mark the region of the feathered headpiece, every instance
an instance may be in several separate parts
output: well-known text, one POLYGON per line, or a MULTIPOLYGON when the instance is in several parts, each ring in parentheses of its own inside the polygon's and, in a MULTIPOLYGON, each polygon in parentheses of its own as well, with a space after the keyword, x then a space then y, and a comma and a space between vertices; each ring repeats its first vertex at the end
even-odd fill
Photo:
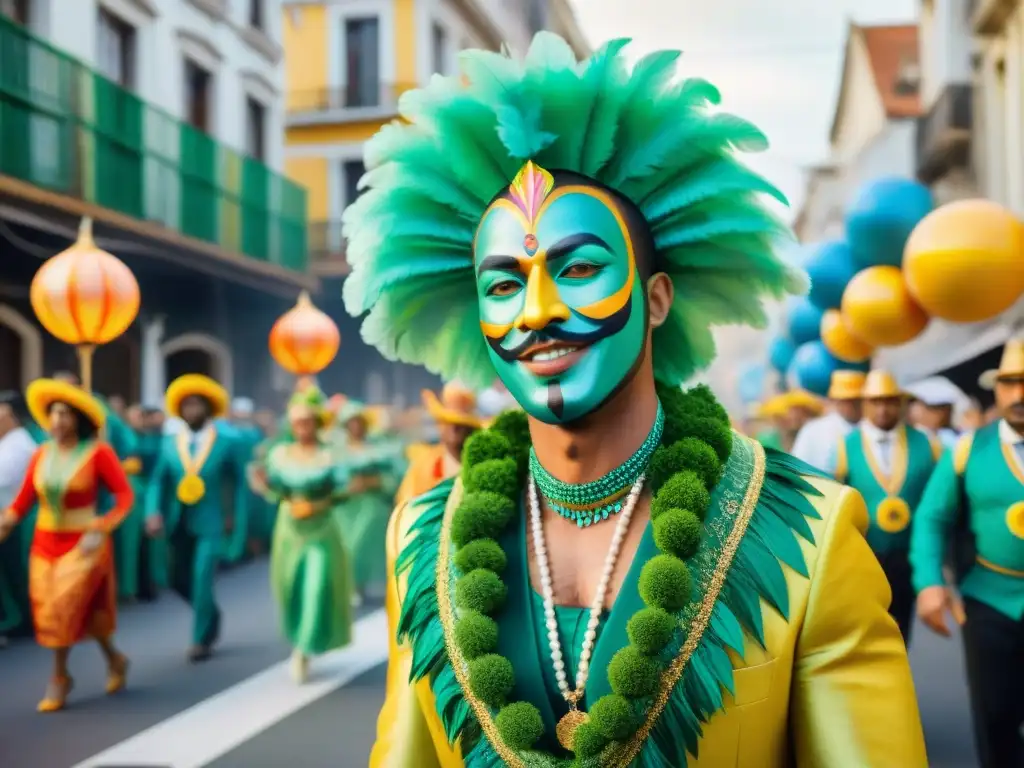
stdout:
POLYGON ((344 212, 351 272, 344 286, 345 307, 354 317, 369 311, 361 335, 387 358, 420 365, 448 380, 457 378, 476 388, 486 387, 496 377, 479 324, 472 246, 476 228, 491 200, 514 180, 528 160, 546 169, 571 171, 593 179, 631 199, 650 223, 657 251, 656 269, 670 275, 676 291, 671 317, 654 332, 654 367, 659 380, 678 385, 714 359, 712 326, 727 324, 767 325, 762 299, 807 292, 806 275, 775 257, 774 248, 789 229, 757 199, 763 192, 785 203, 782 193, 737 160, 733 150, 762 151, 768 146, 764 135, 747 121, 709 109, 721 100, 717 89, 702 79, 673 82, 679 51, 656 51, 629 68, 622 52, 628 40, 614 40, 580 64, 565 40, 545 31, 537 34, 523 63, 493 52, 473 50, 460 53, 463 78, 434 76, 426 88, 404 94, 398 108, 405 121, 386 125, 366 146, 365 193, 344 212))

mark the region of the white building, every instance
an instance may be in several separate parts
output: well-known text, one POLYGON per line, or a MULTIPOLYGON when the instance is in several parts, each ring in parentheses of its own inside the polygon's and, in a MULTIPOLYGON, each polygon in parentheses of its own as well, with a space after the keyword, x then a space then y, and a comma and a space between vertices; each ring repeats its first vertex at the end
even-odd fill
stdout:
POLYGON ((34 33, 138 95, 143 100, 204 131, 231 148, 256 158, 277 171, 283 166, 284 82, 280 0, 0 0, 5 12, 23 22, 34 33))

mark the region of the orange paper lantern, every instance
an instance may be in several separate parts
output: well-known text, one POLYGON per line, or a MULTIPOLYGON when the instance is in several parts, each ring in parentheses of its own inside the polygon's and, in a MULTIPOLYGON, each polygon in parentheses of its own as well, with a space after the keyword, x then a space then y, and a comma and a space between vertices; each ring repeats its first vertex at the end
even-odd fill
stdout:
POLYGON ((846 327, 853 336, 874 347, 897 346, 908 342, 917 337, 928 324, 929 317, 911 296, 899 268, 892 266, 875 266, 859 272, 845 288, 842 300, 842 316, 846 327))
POLYGON ((825 312, 822 319, 820 329, 821 341, 828 351, 839 360, 850 363, 860 363, 870 359, 874 350, 871 346, 854 335, 847 326, 839 310, 832 309, 825 312))
POLYGON ((339 350, 341 339, 340 332, 331 318, 313 305, 308 294, 303 291, 296 305, 277 320, 270 333, 269 342, 270 353, 277 363, 291 373, 301 376, 317 374, 329 365, 339 350))
POLYGON ((82 221, 77 241, 68 249, 45 261, 33 278, 30 290, 31 305, 41 324, 58 339, 72 345, 100 345, 112 341, 124 333, 136 318, 141 303, 138 284, 131 270, 121 261, 95 244, 92 233, 92 221, 87 218, 82 221))
POLYGON ((1012 212, 995 202, 980 199, 959 201, 939 207, 918 223, 906 244, 903 257, 903 273, 909 289, 916 300, 931 316, 962 323, 983 321, 995 317, 1014 305, 1024 292, 1024 227, 1012 212))

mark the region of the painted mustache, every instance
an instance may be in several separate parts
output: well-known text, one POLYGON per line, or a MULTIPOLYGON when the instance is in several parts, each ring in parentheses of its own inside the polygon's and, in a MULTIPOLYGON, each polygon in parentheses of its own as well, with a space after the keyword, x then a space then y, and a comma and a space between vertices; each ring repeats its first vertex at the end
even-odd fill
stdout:
POLYGON ((603 321, 599 327, 591 331, 583 332, 576 332, 566 329, 563 324, 553 323, 541 331, 529 331, 521 342, 510 348, 503 347, 501 343, 506 336, 498 339, 486 338, 493 350, 503 361, 511 363, 517 361, 532 347, 546 343, 559 342, 581 346, 588 346, 619 332, 626 326, 630 316, 632 302, 627 302, 623 308, 603 321))

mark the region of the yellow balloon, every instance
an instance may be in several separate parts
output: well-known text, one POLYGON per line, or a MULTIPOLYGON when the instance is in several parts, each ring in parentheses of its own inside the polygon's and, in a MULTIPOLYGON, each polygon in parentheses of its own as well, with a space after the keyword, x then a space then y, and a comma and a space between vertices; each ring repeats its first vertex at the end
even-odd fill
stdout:
POLYGON ((953 322, 977 322, 995 317, 1016 303, 1024 291, 1024 226, 1010 211, 998 204, 987 200, 964 200, 942 206, 925 217, 913 231, 904 250, 903 270, 908 289, 916 301, 929 315, 953 322))
POLYGON ((853 335, 847 326, 839 310, 832 309, 825 312, 821 321, 820 330, 821 341, 829 352, 839 360, 850 363, 860 363, 870 359, 874 351, 872 346, 853 335))
POLYGON ((900 268, 890 266, 874 266, 859 272, 848 284, 843 295, 841 308, 846 327, 853 336, 874 347, 898 346, 910 341, 920 334, 928 324, 929 317, 909 293, 900 268))

